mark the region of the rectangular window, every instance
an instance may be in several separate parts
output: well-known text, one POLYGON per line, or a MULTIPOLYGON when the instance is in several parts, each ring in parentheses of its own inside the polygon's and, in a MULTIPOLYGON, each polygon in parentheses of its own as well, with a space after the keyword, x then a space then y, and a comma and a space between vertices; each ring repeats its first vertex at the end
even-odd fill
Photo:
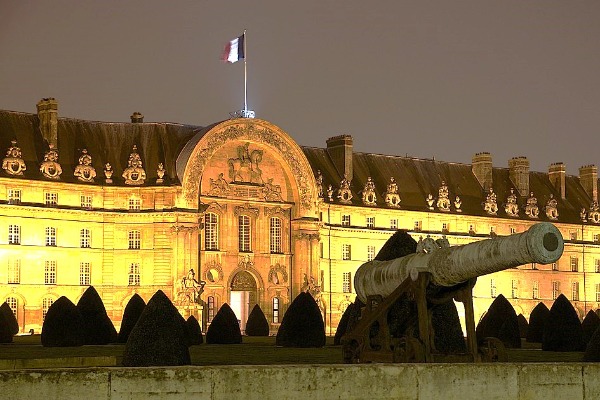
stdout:
POLYGON ((531 263, 531 269, 533 270, 537 270, 537 264, 535 263, 531 263))
POLYGON ((132 211, 140 211, 141 209, 141 199, 137 197, 133 197, 129 199, 129 210, 132 211))
POLYGON ((250 217, 244 215, 240 215, 238 219, 239 227, 238 237, 239 241, 239 252, 251 252, 251 243, 250 236, 251 234, 250 217))
POLYGON ((390 228, 392 229, 396 229, 394 230, 398 229, 398 220, 396 219, 391 219, 390 222, 390 228))
POLYGON ((91 246, 91 231, 88 229, 86 229, 85 228, 80 230, 80 247, 83 248, 90 248, 91 246))
POLYGON ((516 299, 519 298, 518 287, 518 280, 512 280, 511 283, 511 292, 512 298, 516 299))
POLYGON ((141 232, 137 230, 132 230, 134 231, 129 231, 128 236, 128 248, 133 250, 137 250, 141 248, 141 232))
POLYGON ((475 228, 476 227, 472 224, 470 224, 469 227, 469 232, 470 234, 474 234, 476 233, 475 228))
POLYGON ((494 298, 497 296, 497 290, 496 283, 495 279, 491 279, 490 282, 490 289, 491 297, 494 298))
POLYGON ((204 228, 205 240, 205 250, 218 250, 219 246, 218 239, 218 218, 217 214, 213 213, 207 213, 204 217, 205 224, 204 228))
POLYGON ((558 281, 552 281, 552 298, 555 299, 560 295, 560 285, 558 281))
POLYGON ((491 237, 497 236, 497 234, 496 227, 494 226, 490 226, 490 236, 493 236, 491 237))
POLYGON ((320 244, 320 258, 324 258, 324 243, 322 242, 318 243, 320 244))
POLYGON ((46 286, 47 285, 56 284, 56 278, 57 270, 56 261, 45 261, 44 278, 46 286))
POLYGON ((130 265, 128 277, 128 285, 131 286, 139 286, 140 284, 140 267, 139 263, 131 263, 130 265))
POLYGON ((572 285, 572 300, 575 301, 579 301, 579 282, 573 282, 572 285))
POLYGON ((421 231, 422 227, 422 225, 421 221, 415 221, 414 224, 414 231, 417 232, 421 231))
POLYGON ((8 192, 8 203, 11 204, 20 204, 21 202, 21 190, 19 189, 9 189, 8 192))
POLYGON ((600 302, 600 284, 596 284, 595 286, 596 292, 596 302, 600 302))
POLYGON ((443 223, 442 224, 442 232, 444 233, 448 233, 449 231, 449 224, 445 222, 443 223))
POLYGON ((343 275, 342 289, 343 293, 351 293, 351 273, 349 272, 344 272, 343 275))
POLYGON ((207 297, 208 319, 208 323, 211 323, 216 313, 216 304, 215 297, 213 296, 209 296, 207 297))
POLYGON ((533 281, 532 294, 532 298, 535 299, 539 299, 539 282, 537 281, 533 281))
POLYGON ((571 272, 578 272, 578 258, 576 257, 570 257, 570 262, 571 272))
POLYGON ((46 246, 56 246, 56 228, 52 227, 46 227, 46 246))
POLYGON ((577 236, 577 231, 571 231, 570 234, 570 239, 574 241, 577 240, 578 234, 577 236))
POLYGON ((80 265, 80 285, 84 286, 88 286, 90 285, 91 273, 91 267, 89 262, 81 262, 80 265))
POLYGON ((273 322, 274 323, 279 323, 279 299, 278 297, 274 297, 272 302, 273 322))
POLYGON ((81 195, 80 198, 81 204, 81 208, 84 209, 88 210, 92 209, 92 196, 90 195, 81 195))
POLYGON ((596 273, 600 273, 600 259, 595 259, 595 271, 596 273))
POLYGON ((342 259, 345 260, 351 260, 351 245, 349 244, 343 244, 342 247, 342 259))
POLYGON ((270 252, 277 254, 282 253, 282 219, 275 217, 270 218, 270 252))
POLYGON ((9 225, 8 232, 8 243, 17 245, 20 244, 20 232, 20 226, 18 225, 9 225))
POLYGON ((366 227, 369 228, 374 228, 375 226, 375 217, 367 217, 366 220, 366 227))
POLYGON ((510 227, 510 232, 511 234, 515 234, 516 232, 516 228, 512 227, 510 227))
POLYGON ((350 226, 350 215, 342 215, 342 226, 350 226))
POLYGON ((551 267, 553 271, 558 271, 559 269, 558 270, 558 265, 555 261, 555 263, 553 263, 552 262, 551 267))
POLYGON ((54 192, 46 192, 45 195, 45 204, 48 205, 57 205, 58 203, 58 193, 54 192))
POLYGON ((600 234, 594 234, 593 237, 593 241, 596 243, 600 242, 600 234))
POLYGON ((20 259, 9 259, 8 262, 8 283, 11 284, 19 284, 20 282, 20 271, 21 263, 20 259))
POLYGON ((367 247, 367 261, 371 261, 374 260, 375 256, 375 246, 369 245, 367 247))

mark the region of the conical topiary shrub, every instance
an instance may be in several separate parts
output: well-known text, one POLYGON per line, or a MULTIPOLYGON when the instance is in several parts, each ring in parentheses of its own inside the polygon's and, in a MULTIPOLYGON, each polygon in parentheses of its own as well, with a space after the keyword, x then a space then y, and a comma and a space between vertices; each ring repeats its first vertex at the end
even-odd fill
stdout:
POLYGON ((49 308, 44 319, 41 336, 41 342, 44 347, 63 347, 82 346, 85 341, 84 321, 78 308, 67 298, 61 295, 49 308))
POLYGON ((0 313, 4 314, 6 322, 8 323, 12 335, 16 335, 19 331, 19 326, 16 318, 12 310, 6 301, 0 307, 0 313))
POLYGON ((583 348, 583 333, 580 321, 577 313, 567 298, 562 293, 555 301, 550 310, 544 329, 542 341, 542 350, 549 351, 581 351, 583 348))
POLYGON ((598 327, 591 337, 587 344, 584 356, 582 361, 589 362, 600 362, 600 327, 598 327))
POLYGON ((189 345, 199 345, 203 343, 203 338, 201 329, 198 320, 192 315, 188 317, 186 322, 189 338, 188 336, 188 341, 189 345))
POLYGON ((121 326, 118 336, 117 341, 119 343, 126 343, 130 333, 133 328, 137 322, 143 311, 146 305, 145 301, 136 293, 131 298, 127 304, 124 310, 121 326))
POLYGON ((416 252, 417 243, 405 230, 398 230, 386 242, 382 247, 374 259, 380 261, 386 261, 412 254, 416 252))
POLYGON ((257 303, 253 308, 248 318, 246 325, 245 332, 247 336, 269 336, 269 324, 262 310, 257 303))
POLYGON ((11 324, 7 319, 6 315, 4 313, 0 313, 0 343, 12 343, 14 334, 12 333, 11 324))
POLYGON ((313 297, 309 293, 301 292, 290 305, 284 316, 276 337, 276 345, 287 347, 323 347, 325 344, 325 332, 323 320, 318 306, 313 297))
POLYGON ((519 331, 520 337, 524 339, 525 338, 527 337, 528 325, 527 319, 522 315, 524 314, 519 314, 517 317, 518 321, 519 331))
POLYGON ((520 348, 521 345, 517 315, 512 306, 504 296, 500 294, 491 304, 487 312, 476 328, 476 336, 479 343, 488 337, 494 337, 500 339, 507 348, 520 348))
POLYGON ((591 309, 587 314, 582 323, 582 335, 583 345, 586 347, 592 336, 600 325, 600 317, 591 309))
POLYGON ((151 298, 131 332, 124 349, 122 365, 127 367, 138 366, 167 366, 190 365, 191 361, 188 346, 188 330, 185 321, 168 297, 160 289, 151 298))
POLYGON ((89 286, 84 292, 77 305, 78 308, 84 321, 84 336, 85 340, 84 344, 91 345, 102 345, 110 343, 115 343, 117 340, 117 333, 115 328, 107 313, 103 303, 99 295, 93 286, 89 286))
POLYGON ((220 308, 208 328, 206 334, 206 344, 242 344, 242 338, 238 320, 235 314, 228 304, 224 303, 220 308))
POLYGON ((540 302, 532 311, 530 315, 529 321, 529 325, 526 340, 527 342, 536 343, 540 343, 542 342, 544 327, 547 320, 549 314, 549 310, 544 303, 540 302))
POLYGON ((347 331, 351 316, 353 312, 354 303, 350 303, 342 315, 335 334, 333 345, 341 345, 341 339, 347 331))

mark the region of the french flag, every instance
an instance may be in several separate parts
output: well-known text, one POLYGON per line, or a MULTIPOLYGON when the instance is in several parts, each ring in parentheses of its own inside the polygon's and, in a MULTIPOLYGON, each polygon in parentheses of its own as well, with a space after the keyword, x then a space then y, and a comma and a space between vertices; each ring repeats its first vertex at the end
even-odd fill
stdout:
POLYGON ((244 53, 244 44, 245 34, 242 35, 228 42, 224 49, 223 54, 222 52, 221 60, 231 63, 234 63, 245 58, 244 53))

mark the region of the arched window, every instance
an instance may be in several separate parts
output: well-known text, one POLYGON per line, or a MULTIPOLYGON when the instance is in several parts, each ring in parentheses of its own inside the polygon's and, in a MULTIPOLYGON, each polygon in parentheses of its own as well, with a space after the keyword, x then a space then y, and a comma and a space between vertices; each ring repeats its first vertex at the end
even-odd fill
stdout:
POLYGON ((270 218, 270 253, 282 253, 282 219, 275 217, 270 218))
POLYGON ((131 263, 130 265, 128 279, 128 285, 131 286, 139 286, 140 284, 140 267, 139 263, 131 263))
POLYGON ((272 309, 273 319, 273 323, 279 323, 279 308, 280 302, 278 297, 274 297, 272 300, 272 309))
POLYGON ((45 320, 45 318, 50 307, 53 304, 54 300, 53 298, 47 297, 45 298, 43 298, 42 305, 42 310, 43 320, 45 320))
POLYGON ((208 311, 208 323, 212 322, 213 319, 215 315, 216 308, 216 304, 215 297, 213 296, 208 296, 207 301, 208 308, 207 313, 208 311))
POLYGON ((204 215, 205 224, 204 228, 205 238, 205 250, 218 250, 219 246, 218 239, 218 216, 214 213, 208 213, 204 215))
POLYGON ((13 297, 7 297, 6 300, 6 302, 10 308, 17 319, 18 319, 18 302, 17 298, 13 297))
POLYGON ((238 219, 239 227, 239 252, 251 252, 251 232, 250 217, 244 215, 240 215, 238 219))

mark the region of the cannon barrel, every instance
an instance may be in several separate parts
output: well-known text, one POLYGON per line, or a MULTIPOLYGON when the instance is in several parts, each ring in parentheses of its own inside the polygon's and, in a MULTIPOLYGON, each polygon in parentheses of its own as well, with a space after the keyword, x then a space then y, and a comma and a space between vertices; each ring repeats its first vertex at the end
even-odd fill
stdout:
POLYGON ((443 248, 427 253, 416 253, 388 261, 370 261, 358 268, 354 280, 355 289, 360 300, 366 302, 368 295, 380 295, 387 298, 409 275, 414 281, 420 272, 427 272, 431 274, 431 283, 438 286, 451 287, 473 278, 529 263, 549 264, 558 260, 563 253, 564 241, 558 229, 552 223, 542 222, 531 226, 526 232, 488 239, 459 246, 443 248))

